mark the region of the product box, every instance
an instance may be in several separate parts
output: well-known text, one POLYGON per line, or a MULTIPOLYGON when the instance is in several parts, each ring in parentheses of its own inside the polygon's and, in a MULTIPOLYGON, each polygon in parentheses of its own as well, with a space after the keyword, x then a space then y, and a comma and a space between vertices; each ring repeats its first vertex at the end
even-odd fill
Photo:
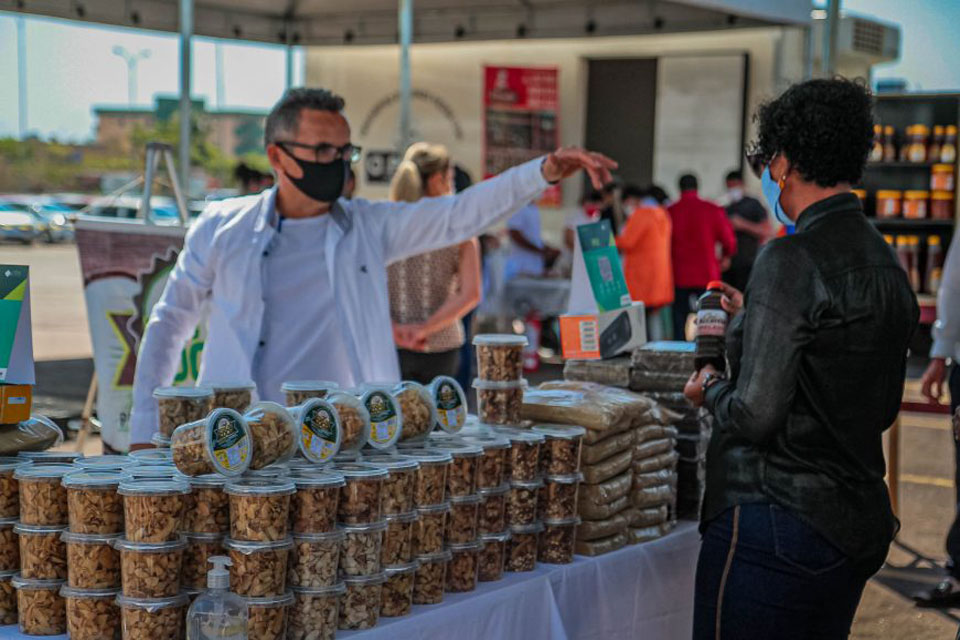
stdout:
POLYGON ((633 302, 630 306, 599 314, 566 314, 559 317, 562 352, 565 359, 590 359, 609 358, 625 352, 629 352, 646 343, 645 309, 642 302, 633 302))
POLYGON ((0 424, 15 424, 26 420, 30 418, 32 402, 32 387, 28 385, 14 385, 0 384, 0 424))
POLYGON ((31 386, 35 383, 30 306, 29 271, 28 266, 12 265, 0 265, 0 424, 12 424, 29 419, 31 410, 32 398, 31 386))

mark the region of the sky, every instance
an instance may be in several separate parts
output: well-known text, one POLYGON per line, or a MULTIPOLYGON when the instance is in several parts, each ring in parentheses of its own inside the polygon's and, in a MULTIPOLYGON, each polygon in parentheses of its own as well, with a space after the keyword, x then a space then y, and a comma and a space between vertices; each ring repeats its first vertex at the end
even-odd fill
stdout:
MULTIPOLYGON (((93 136, 93 105, 127 105, 127 71, 125 63, 111 51, 117 44, 131 51, 150 50, 150 58, 139 62, 137 105, 150 106, 156 93, 176 94, 178 87, 178 43, 175 35, 138 30, 91 26, 75 22, 30 17, 26 19, 27 61, 28 130, 45 138, 82 142, 93 136)), ((960 0, 843 0, 844 9, 901 25, 902 33, 902 58, 898 62, 876 66, 875 79, 906 78, 913 90, 960 90, 960 66, 955 61, 960 50, 955 33, 960 21, 960 0)), ((283 92, 285 80, 284 51, 282 47, 222 41, 224 80, 224 108, 269 108, 283 92)), ((0 137, 18 134, 16 27, 14 14, 0 12, 0 137)), ((196 38, 194 45, 194 95, 206 99, 208 105, 216 105, 215 40, 196 38)), ((295 82, 303 78, 303 55, 299 51, 295 59, 295 82)))

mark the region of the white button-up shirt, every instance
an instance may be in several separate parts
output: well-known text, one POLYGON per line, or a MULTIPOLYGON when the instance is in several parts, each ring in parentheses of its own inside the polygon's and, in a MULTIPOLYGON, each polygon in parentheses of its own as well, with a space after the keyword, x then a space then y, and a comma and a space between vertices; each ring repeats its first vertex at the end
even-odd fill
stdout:
MULTIPOLYGON (((257 363, 272 346, 264 339, 267 268, 264 255, 276 235, 275 189, 260 194, 211 204, 192 225, 160 301, 153 308, 138 357, 131 422, 131 444, 146 443, 157 429, 158 413, 152 391, 173 381, 183 346, 192 335, 205 307, 209 312, 206 341, 200 366, 199 383, 255 377, 257 363)), ((399 372, 389 311, 386 266, 396 260, 465 241, 506 218, 538 196, 548 185, 541 173, 542 159, 536 159, 482 182, 457 195, 423 199, 414 203, 340 199, 329 214, 335 223, 327 226, 322 254, 334 303, 326 312, 334 314, 348 355, 348 365, 334 380, 347 387, 366 381, 398 380, 399 372)), ((287 301, 284 313, 297 314, 299 295, 287 301)), ((310 332, 298 337, 305 344, 310 338, 310 332)))

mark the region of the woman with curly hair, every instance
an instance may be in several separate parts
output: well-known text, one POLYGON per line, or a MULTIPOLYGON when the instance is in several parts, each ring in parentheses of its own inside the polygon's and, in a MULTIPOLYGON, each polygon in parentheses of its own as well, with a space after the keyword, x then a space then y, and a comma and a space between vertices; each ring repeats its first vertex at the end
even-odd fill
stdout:
POLYGON ((707 478, 701 524, 703 538, 696 579, 694 639, 846 639, 867 579, 881 567, 898 526, 884 481, 883 431, 892 424, 898 412, 905 378, 907 347, 918 323, 919 309, 904 272, 890 248, 866 218, 850 186, 859 182, 872 143, 872 96, 862 84, 842 79, 821 79, 794 85, 778 98, 761 107, 756 117, 760 135, 750 162, 762 175, 763 192, 780 222, 796 225, 797 234, 770 242, 759 255, 744 294, 728 287, 723 304, 732 317, 727 337, 729 374, 706 367, 692 376, 684 392, 694 404, 705 406, 716 420, 707 455, 707 478))

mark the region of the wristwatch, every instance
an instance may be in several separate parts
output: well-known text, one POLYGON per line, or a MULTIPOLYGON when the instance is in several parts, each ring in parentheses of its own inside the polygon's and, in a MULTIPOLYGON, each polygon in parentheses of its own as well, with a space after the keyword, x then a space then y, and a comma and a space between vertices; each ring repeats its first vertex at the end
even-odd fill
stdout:
POLYGON ((708 373, 703 377, 702 388, 702 395, 705 397, 709 388, 718 382, 726 379, 726 375, 719 373, 708 373))

